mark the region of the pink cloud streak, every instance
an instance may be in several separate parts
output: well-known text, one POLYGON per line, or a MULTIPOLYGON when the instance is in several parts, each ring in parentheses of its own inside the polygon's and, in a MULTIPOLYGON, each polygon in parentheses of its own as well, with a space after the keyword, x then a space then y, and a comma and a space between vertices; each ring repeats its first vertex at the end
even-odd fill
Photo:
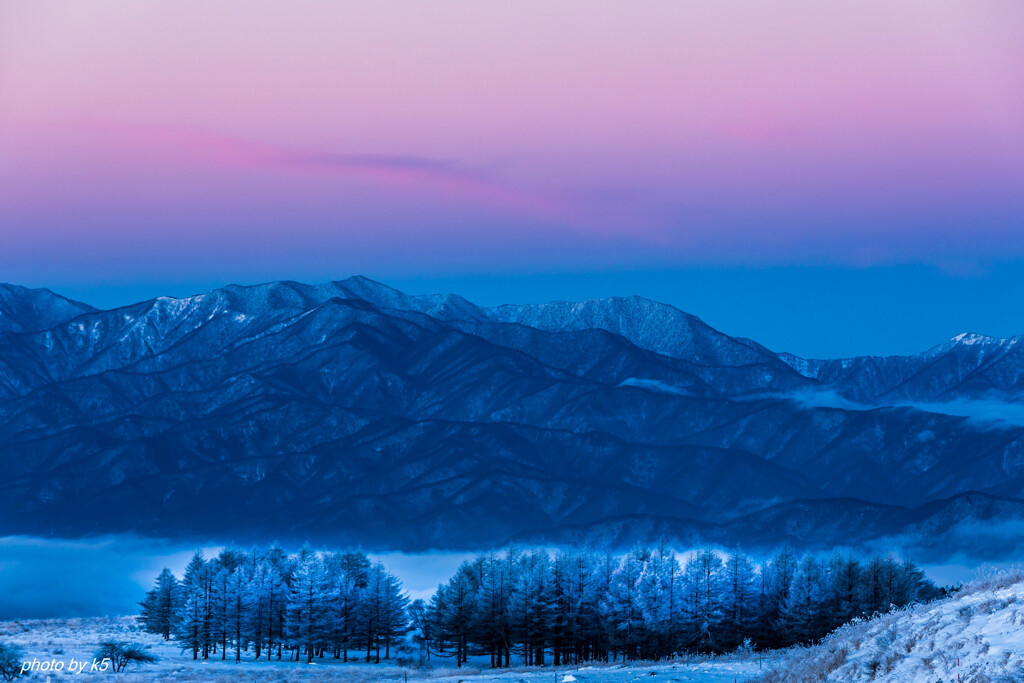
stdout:
POLYGON ((605 231, 615 228, 644 228, 648 223, 635 216, 598 214, 587 209, 586 205, 563 193, 534 190, 501 181, 483 169, 474 169, 453 159, 386 153, 354 153, 303 149, 231 136, 196 127, 146 123, 121 123, 106 121, 63 121, 38 123, 20 122, 13 127, 28 130, 66 132, 100 141, 107 152, 126 149, 155 156, 154 163, 173 161, 254 171, 314 174, 364 180, 437 196, 458 203, 471 203, 496 212, 519 214, 534 220, 549 221, 568 229, 605 231))

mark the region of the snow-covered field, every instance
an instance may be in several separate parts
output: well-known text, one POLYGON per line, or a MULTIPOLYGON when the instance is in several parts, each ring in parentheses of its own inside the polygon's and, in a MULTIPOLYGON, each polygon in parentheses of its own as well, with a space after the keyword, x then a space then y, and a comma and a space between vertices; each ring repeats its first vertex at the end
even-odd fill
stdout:
POLYGON ((21 648, 26 659, 63 664, 64 671, 36 671, 30 680, 59 680, 111 675, 90 670, 97 644, 103 639, 117 639, 143 643, 159 658, 159 663, 117 674, 117 680, 130 681, 260 682, 283 681, 351 681, 355 683, 369 683, 379 681, 416 681, 482 683, 492 682, 513 683, 615 683, 642 680, 730 683, 747 680, 759 672, 759 658, 721 658, 673 662, 596 665, 552 668, 522 667, 494 671, 480 667, 446 668, 443 664, 432 668, 403 667, 392 664, 345 664, 327 660, 310 665, 288 662, 244 661, 239 664, 229 661, 192 662, 191 653, 182 653, 175 644, 139 630, 134 617, 0 621, 0 642, 21 648), (87 662, 86 671, 80 675, 78 662, 87 662), (69 672, 72 660, 76 661, 74 674, 69 672))
POLYGON ((901 610, 844 626, 813 647, 792 650, 778 662, 770 672, 756 679, 765 683, 785 683, 884 681, 907 683, 942 683, 959 681, 974 683, 1024 683, 1024 570, 1007 570, 970 584, 951 598, 901 610))
MULTIPOLYGON (((63 663, 64 671, 35 672, 34 680, 57 679, 79 676, 68 671, 72 661, 91 663, 99 641, 112 638, 145 643, 159 659, 159 663, 121 675, 124 681, 351 681, 361 683, 376 681, 421 681, 529 683, 616 683, 642 680, 729 683, 749 680, 770 683, 889 681, 907 683, 1024 683, 1024 571, 1004 571, 971 584, 950 598, 856 622, 843 627, 812 648, 797 648, 765 659, 762 671, 758 656, 670 662, 599 665, 554 668, 516 668, 494 671, 479 667, 447 668, 442 664, 432 668, 337 663, 330 659, 311 665, 282 662, 194 662, 174 644, 140 631, 134 617, 17 621, 0 622, 0 642, 22 648, 27 659, 63 663)), ((88 671, 81 675, 106 675, 88 671)))

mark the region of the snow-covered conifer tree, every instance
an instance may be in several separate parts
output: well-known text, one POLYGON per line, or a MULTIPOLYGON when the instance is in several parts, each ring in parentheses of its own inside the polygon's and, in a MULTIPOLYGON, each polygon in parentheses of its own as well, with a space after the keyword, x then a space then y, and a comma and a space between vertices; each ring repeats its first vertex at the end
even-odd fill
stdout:
POLYGON ((226 623, 230 638, 233 642, 235 647, 235 662, 241 662, 241 651, 248 648, 250 637, 247 627, 251 622, 250 612, 251 606, 248 590, 249 580, 247 574, 248 564, 240 564, 230 573, 227 588, 227 602, 226 623))
POLYGON ((368 582, 371 564, 366 555, 361 552, 346 552, 337 557, 341 572, 338 585, 337 609, 335 613, 334 630, 341 649, 342 660, 347 662, 349 649, 360 649, 360 634, 364 632, 361 622, 365 612, 361 605, 368 582))
POLYGON ((764 646, 774 647, 788 643, 780 632, 780 620, 783 607, 786 603, 796 569, 796 557, 788 544, 784 544, 773 556, 770 561, 761 566, 761 590, 759 600, 760 607, 758 631, 758 642, 764 646))
POLYGON ((637 602, 641 613, 644 635, 640 649, 640 656, 646 658, 656 658, 672 653, 678 635, 679 617, 678 611, 679 607, 677 587, 680 569, 674 553, 662 544, 660 547, 649 554, 636 583, 637 602))
POLYGON ((165 568, 157 578, 155 587, 147 593, 146 597, 140 604, 142 608, 141 617, 144 629, 148 632, 162 635, 165 640, 169 640, 171 635, 175 630, 175 620, 180 613, 182 600, 181 589, 179 582, 170 570, 165 568))
POLYGON ((713 651, 722 647, 720 626, 724 617, 723 605, 724 569, 723 562, 716 552, 708 548, 701 551, 687 562, 684 572, 684 577, 687 599, 687 612, 683 638, 684 647, 701 651, 713 651))
POLYGON ((468 661, 469 638, 475 614, 475 607, 478 603, 477 593, 479 589, 477 578, 470 563, 464 562, 449 581, 438 589, 437 599, 432 602, 437 614, 438 635, 442 643, 449 642, 456 646, 456 665, 460 666, 468 661))
POLYGON ((614 658, 620 652, 625 660, 637 659, 638 647, 643 635, 643 623, 641 610, 637 598, 636 585, 650 551, 643 549, 636 549, 621 557, 612 576, 608 594, 605 598, 608 606, 606 613, 609 619, 614 633, 612 645, 614 658))
POLYGON ((503 659, 507 658, 513 636, 512 612, 511 601, 518 571, 519 551, 512 547, 503 558, 492 553, 477 558, 472 564, 473 570, 479 584, 479 589, 476 593, 476 604, 473 609, 473 622, 470 628, 472 640, 481 646, 490 655, 490 664, 492 668, 501 666, 503 659))
POLYGON ((861 612, 859 587, 862 580, 860 562, 851 555, 834 552, 828 564, 825 624, 826 631, 830 631, 851 620, 861 612))
POLYGON ((400 579, 389 571, 384 573, 384 594, 380 620, 380 634, 384 641, 385 653, 385 660, 390 659, 392 645, 409 631, 409 599, 402 586, 400 579))
POLYGON ((797 564, 788 595, 780 613, 779 627, 786 641, 800 643, 809 643, 824 634, 822 611, 826 602, 825 579, 821 564, 812 554, 805 554, 797 564))
POLYGON ((293 575, 288 596, 286 628, 286 638, 295 651, 296 660, 304 653, 307 662, 311 662, 323 646, 324 605, 325 600, 323 574, 323 567, 317 555, 306 546, 300 554, 293 575))
POLYGON ((197 552, 188 564, 181 584, 182 600, 180 604, 180 613, 175 617, 176 637, 182 649, 191 649, 194 661, 202 651, 204 660, 208 655, 209 639, 209 600, 208 579, 209 571, 206 561, 201 552, 197 552))
MULTIPOLYGON (((540 665, 544 663, 543 652, 549 640, 553 608, 549 587, 552 584, 550 558, 545 550, 538 550, 519 556, 519 560, 513 566, 513 594, 511 598, 513 617, 513 638, 521 647, 525 665, 540 665)), ((506 648, 506 666, 508 663, 507 655, 510 648, 506 648)))
POLYGON ((722 634, 722 648, 733 649, 741 644, 745 638, 756 638, 756 624, 758 601, 757 571, 752 559, 737 549, 730 554, 725 565, 722 634))

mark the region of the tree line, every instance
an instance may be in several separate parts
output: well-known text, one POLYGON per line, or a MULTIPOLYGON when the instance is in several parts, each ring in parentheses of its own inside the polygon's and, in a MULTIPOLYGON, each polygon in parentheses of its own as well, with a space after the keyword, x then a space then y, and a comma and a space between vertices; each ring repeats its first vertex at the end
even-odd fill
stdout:
POLYGON ((168 568, 163 570, 141 604, 144 630, 177 640, 182 650, 191 650, 194 659, 216 657, 241 661, 244 652, 256 659, 287 659, 309 662, 327 656, 348 661, 360 654, 367 662, 390 658, 392 646, 409 631, 408 599, 398 578, 361 552, 314 552, 307 546, 295 555, 289 555, 276 545, 264 550, 242 551, 227 549, 209 561, 200 552, 193 556, 180 581, 168 568))
POLYGON ((687 652, 725 652, 741 647, 773 648, 811 642, 856 617, 935 598, 941 593, 912 561, 881 555, 862 560, 839 552, 824 560, 810 553, 799 557, 786 545, 761 563, 738 551, 726 554, 707 549, 680 556, 667 547, 639 548, 621 555, 576 549, 559 551, 509 549, 502 553, 486 553, 464 563, 429 599, 410 602, 398 578, 360 552, 314 552, 307 547, 293 556, 276 546, 247 553, 228 549, 210 561, 197 553, 180 581, 166 568, 141 604, 144 628, 175 640, 196 659, 214 657, 288 658, 297 661, 328 657, 348 661, 356 656, 368 662, 389 659, 398 644, 412 640, 426 657, 453 658, 460 667, 471 656, 488 656, 492 667, 510 666, 513 661, 534 665, 662 658, 687 652))

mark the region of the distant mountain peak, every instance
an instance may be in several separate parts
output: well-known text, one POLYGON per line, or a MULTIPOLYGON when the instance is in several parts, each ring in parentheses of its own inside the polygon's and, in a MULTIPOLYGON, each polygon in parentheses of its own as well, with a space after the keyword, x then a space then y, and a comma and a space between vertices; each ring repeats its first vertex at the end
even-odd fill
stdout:
POLYGON ((21 333, 45 330, 68 321, 84 313, 94 312, 96 309, 84 303, 75 301, 44 288, 34 289, 16 285, 0 283, 0 332, 12 332, 21 333))
POLYGON ((962 333, 950 339, 950 343, 963 346, 986 345, 1003 345, 1016 343, 1020 338, 1000 338, 981 334, 971 333, 962 333))

